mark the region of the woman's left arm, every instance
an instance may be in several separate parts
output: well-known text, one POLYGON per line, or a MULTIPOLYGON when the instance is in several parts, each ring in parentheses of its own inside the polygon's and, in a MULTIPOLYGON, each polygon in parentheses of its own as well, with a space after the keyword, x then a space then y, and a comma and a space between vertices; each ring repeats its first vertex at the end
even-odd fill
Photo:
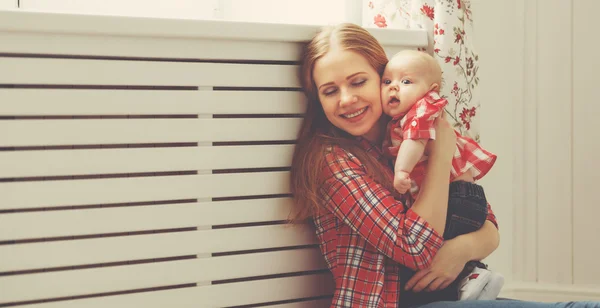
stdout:
POLYGON ((482 260, 491 254, 499 245, 500 238, 495 217, 488 204, 489 213, 488 217, 482 228, 474 232, 458 236, 451 240, 446 241, 433 259, 430 267, 419 271, 407 282, 406 289, 418 292, 423 290, 432 291, 444 289, 457 278, 467 262, 473 260, 482 260))
POLYGON ((464 241, 467 246, 468 251, 470 254, 468 261, 475 260, 479 261, 490 255, 499 246, 500 238, 498 230, 498 224, 495 215, 488 202, 487 206, 488 212, 485 224, 477 231, 462 235, 463 239, 460 241, 464 241))
POLYGON ((481 229, 475 232, 467 234, 461 236, 466 245, 469 246, 470 256, 467 262, 471 260, 475 260, 479 261, 489 256, 492 252, 496 250, 499 245, 500 240, 500 236, 498 230, 495 225, 490 222, 491 221, 486 221, 481 229))

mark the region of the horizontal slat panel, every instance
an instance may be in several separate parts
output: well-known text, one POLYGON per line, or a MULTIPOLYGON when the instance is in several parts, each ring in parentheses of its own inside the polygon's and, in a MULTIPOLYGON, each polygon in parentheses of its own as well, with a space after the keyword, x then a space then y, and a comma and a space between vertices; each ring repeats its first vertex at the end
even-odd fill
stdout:
MULTIPOLYGON (((108 35, 129 39, 133 37, 148 37, 158 40, 166 38, 177 38, 198 39, 258 41, 263 42, 277 41, 282 42, 308 42, 320 27, 315 25, 303 25, 281 24, 212 20, 153 18, 139 18, 127 16, 111 16, 71 14, 64 14, 24 11, 20 11, 0 11, 0 30, 29 33, 36 32, 48 35, 54 33, 108 35)), ((368 28, 382 45, 399 45, 423 47, 427 46, 427 31, 420 29, 386 29, 368 28)))
POLYGON ((158 86, 228 86, 251 87, 300 87, 297 76, 298 67, 293 65, 240 64, 220 63, 164 62, 144 61, 89 60, 75 59, 5 58, 0 57, 0 83, 17 84, 57 84, 90 85, 135 85, 158 86))
POLYGON ((44 298, 62 297, 98 293, 157 287, 167 285, 173 285, 258 276, 326 269, 323 258, 318 248, 306 249, 209 258, 111 267, 97 268, 0 277, 0 303, 32 300, 44 298))
POLYGON ((187 255, 281 247, 316 244, 314 231, 307 226, 271 225, 266 226, 249 227, 154 234, 46 242, 10 245, 0 245, 0 255, 3 259, 0 263, 0 272, 44 268, 80 265, 100 263, 159 258, 187 255))
POLYGON ((299 114, 304 113, 306 105, 305 95, 300 92, 286 91, 181 91, 159 90, 82 90, 46 89, 0 89, 0 115, 126 115, 187 114, 299 114))
POLYGON ((159 230, 192 227, 283 220, 288 218, 292 204, 291 198, 271 198, 265 199, 244 200, 175 204, 147 206, 137 206, 90 209, 15 213, 13 214, 0 214, 0 241, 27 239, 128 232, 151 230, 159 230))
MULTIPOLYGON (((0 32, 0 39, 3 43, 0 47, 0 52, 13 53, 34 53, 68 55, 112 56, 123 57, 156 57, 161 58, 254 60, 299 61, 301 57, 302 43, 274 41, 237 41, 198 39, 190 40, 171 37, 160 39, 156 38, 107 36, 93 35, 76 35, 25 33, 0 32)), ((424 30, 410 29, 412 30, 385 29, 388 35, 393 35, 387 40, 391 43, 383 46, 386 53, 389 57, 406 48, 427 47, 427 36, 424 30), (394 36, 395 31, 402 31, 394 36)), ((380 29, 367 29, 372 32, 380 29)))
POLYGON ((72 175, 153 172, 190 170, 206 170, 248 168, 281 167, 290 166, 294 145, 258 145, 254 146, 211 146, 160 148, 136 148, 114 149, 31 151, 0 152, 0 178, 72 175))
MULTIPOLYGON (((21 53, 36 53, 70 55, 85 55, 131 57, 183 58, 192 59, 217 59, 297 61, 300 57, 302 43, 275 41, 262 41, 214 40, 204 38, 184 39, 173 36, 161 38, 155 37, 140 37, 96 35, 70 35, 51 33, 35 33, 23 32, 19 33, 9 32, 0 32, 0 39, 3 43, 0 47, 0 52, 21 53)), ((426 35, 422 32, 426 45, 426 35)))
POLYGON ((247 141, 266 140, 295 140, 302 118, 256 118, 254 119, 148 119, 84 120, 40 120, 0 121, 0 132, 9 132, 0 135, 0 146, 56 145, 87 144, 144 143, 179 142, 247 141))
MULTIPOLYGON (((60 14, 40 14, 14 15, 0 12, 1 27, 12 32, 0 32, 0 52, 14 52, 55 53, 85 55, 127 56, 142 57, 246 59, 284 60, 297 59, 300 51, 299 44, 282 42, 282 40, 296 42, 309 38, 317 27, 278 26, 262 25, 262 30, 245 24, 219 23, 220 27, 209 27, 210 23, 199 23, 192 21, 170 21, 141 18, 133 19, 118 17, 64 16, 60 14), (255 40, 242 42, 231 40, 232 37, 255 40), (96 25, 111 25, 108 29, 96 25), (213 39, 206 39, 208 34, 213 39), (264 31, 271 28, 275 31, 264 31), (229 31, 223 29, 224 24, 229 31), (93 31, 94 35, 87 35, 93 31)), ((0 76, 0 83, 52 83, 144 85, 237 86, 258 86, 270 87, 274 86, 297 87, 296 68, 291 66, 287 67, 231 64, 224 69, 224 64, 204 63, 128 61, 87 60, 32 59, 0 59, 0 71, 6 72, 0 76), (9 65, 3 60, 12 60, 13 64, 9 65), (20 61, 15 67, 14 61, 20 61), (274 74, 270 68, 275 68, 274 74)), ((153 257, 164 257, 166 253, 177 250, 177 255, 192 253, 206 253, 205 244, 218 250, 246 246, 256 245, 255 238, 261 239, 258 246, 302 244, 302 235, 289 235, 292 229, 279 226, 269 227, 257 227, 238 229, 231 229, 136 236, 11 245, 0 246, 0 266, 5 266, 5 260, 15 268, 19 269, 15 262, 16 258, 23 259, 24 268, 33 268, 101 262, 106 262, 153 257), (201 233, 204 232, 224 232, 233 230, 237 233, 201 233), (25 263, 34 259, 42 259, 28 265, 25 263), (246 230, 251 230, 252 238, 247 237, 246 230), (213 242, 217 236, 222 242, 213 242), (222 238, 231 239, 224 244, 222 238)), ((222 195, 274 193, 269 191, 287 191, 287 176, 263 178, 259 176, 230 178, 224 177, 181 176, 149 180, 135 177, 134 182, 120 181, 122 179, 106 180, 66 181, 58 182, 0 183, 0 194, 19 192, 18 198, 0 196, 0 208, 14 208, 4 206, 5 201, 23 199, 12 205, 22 204, 26 207, 69 205, 114 202, 142 201, 147 200, 188 198, 176 196, 192 194, 191 198, 213 196, 213 191, 222 195), (90 195, 91 198, 76 196, 80 194, 90 195), (124 185, 121 191, 116 185, 124 185), (39 197, 28 196, 41 193, 39 197), (55 193, 50 191, 55 188, 59 189, 55 193), (106 196, 115 192, 116 196, 106 196), (136 188, 137 184, 141 184, 141 188, 136 188), (132 193, 125 192, 133 188, 132 193), (152 198, 145 198, 148 194, 152 198), (226 186, 231 192, 226 191, 226 186), (10 190, 17 187, 16 191, 10 190), (218 183, 212 183, 216 179, 218 183)), ((146 94, 147 97, 127 96, 135 91, 88 91, 99 97, 86 97, 88 90, 64 91, 69 94, 48 94, 46 98, 44 90, 26 97, 11 98, 10 110, 4 108, 4 100, 0 92, 0 113, 6 115, 37 115, 65 114, 92 115, 105 113, 116 114, 179 114, 188 113, 195 114, 226 113, 296 113, 288 111, 288 99, 280 99, 282 105, 272 106, 278 100, 271 98, 264 100, 248 97, 223 99, 219 98, 205 100, 193 96, 212 95, 212 92, 190 91, 173 91, 172 94, 182 95, 176 97, 165 91, 158 91, 146 94), (200 106, 193 104, 197 101, 205 104, 200 106), (156 98, 147 98, 153 94, 156 93, 156 98)), ((317 281, 309 277, 299 277, 219 285, 173 290, 56 302, 34 305, 40 307, 59 307, 64 308, 87 307, 220 307, 290 299, 307 296, 314 296, 331 292, 331 285, 324 286, 322 275, 317 281)), ((118 288, 141 287, 155 284, 129 284, 126 279, 136 279, 133 281, 176 283, 183 277, 194 277, 198 274, 207 276, 213 269, 220 271, 226 268, 237 275, 242 275, 239 271, 246 271, 245 276, 255 270, 252 262, 263 261, 257 258, 247 261, 244 256, 237 256, 239 261, 230 261, 222 265, 202 263, 207 267, 206 271, 198 265, 202 261, 223 261, 230 257, 199 260, 191 260, 151 264, 37 274, 10 277, 18 290, 10 294, 20 294, 29 298, 52 296, 59 294, 75 294, 61 291, 66 288, 80 290, 79 292, 98 292, 102 290, 112 290, 110 277, 125 277, 125 281, 113 281, 112 284, 119 284, 118 288), (186 273, 183 267, 175 268, 170 266, 193 263, 186 273), (53 280, 57 282, 57 286, 49 286, 50 290, 42 291, 45 285, 50 285, 53 280), (112 273, 120 269, 126 271, 122 273, 112 273), (90 281, 79 285, 75 282, 90 281), (38 280, 34 277, 45 277, 38 280)), ((137 135, 154 140, 146 135, 157 132, 161 136, 160 130, 175 130, 175 134, 167 133, 169 139, 156 141, 118 141, 105 143, 228 141, 275 140, 278 139, 230 139, 204 140, 197 137, 204 130, 211 131, 211 136, 215 130, 221 138, 246 138, 250 126, 255 127, 254 122, 245 120, 231 127, 232 131, 220 132, 229 128, 225 127, 215 128, 211 126, 183 125, 179 127, 165 124, 153 131, 155 122, 143 122, 145 127, 141 129, 134 128, 130 131, 118 124, 113 128, 106 126, 95 126, 83 131, 78 131, 79 127, 66 126, 53 130, 58 121, 53 120, 46 126, 27 127, 16 125, 0 126, 0 131, 17 136, 13 139, 29 138, 40 144, 21 143, 8 146, 64 144, 65 143, 45 143, 54 140, 62 141, 61 137, 53 137, 51 134, 69 136, 71 129, 81 135, 89 134, 93 137, 104 136, 102 131, 109 131, 108 134, 119 135, 124 134, 123 139, 133 138, 137 135), (191 140, 172 140, 182 136, 192 136, 191 140), (30 137, 36 134, 47 134, 41 137, 30 137), (201 131, 188 135, 187 131, 201 131), (27 133, 31 129, 40 129, 31 133, 27 133), (52 134, 43 132, 53 129, 52 134), (243 136, 235 131, 241 129, 243 136)), ((211 217, 190 217, 196 219, 191 223, 199 223, 196 221, 219 219, 227 220, 226 214, 219 209, 214 208, 216 212, 203 212, 198 210, 198 204, 187 204, 143 207, 143 212, 129 212, 125 215, 142 214, 135 217, 130 224, 142 228, 156 224, 160 226, 176 225, 181 217, 165 217, 172 212, 158 212, 144 211, 177 206, 179 215, 211 215, 211 217)), ((126 219, 115 216, 124 214, 116 210, 134 210, 134 208, 112 208, 108 209, 51 212, 45 214, 73 214, 77 213, 96 214, 100 222, 93 222, 93 216, 54 216, 42 222, 47 224, 64 222, 73 219, 81 219, 78 226, 82 232, 106 232, 104 231, 87 231, 82 224, 90 223, 90 229, 101 230, 101 221, 117 228, 126 227, 126 219), (111 221, 109 215, 115 215, 111 221)), ((120 172, 136 172, 134 168, 140 168, 138 172, 143 172, 142 167, 148 166, 154 154, 150 154, 138 165, 131 161, 132 157, 119 157, 118 164, 130 162, 137 167, 122 167, 120 172)), ((118 169, 109 164, 109 159, 97 161, 109 166, 105 168, 92 167, 83 163, 69 170, 81 170, 82 174, 89 172, 105 172, 118 169)), ((384 32, 373 29, 380 34, 380 38, 387 37, 383 42, 405 42, 409 35, 398 35, 399 32, 390 31, 384 32)), ((20 215, 43 213, 4 214, 0 217, 19 218, 25 226, 33 228, 33 219, 40 219, 20 215)), ((238 203, 231 203, 231 210, 242 212, 231 216, 234 221, 245 212, 241 209, 243 200, 238 203)), ((303 263, 280 255, 279 258, 266 258, 266 264, 280 260, 293 263, 303 263)), ((279 307, 295 308, 316 307, 306 303, 272 306, 279 307)), ((280 122, 268 130, 277 131, 290 126, 289 122, 280 122)), ((50 228, 55 235, 65 231, 68 235, 68 228, 50 228)), ((285 132, 285 136, 292 136, 289 140, 295 139, 296 126, 291 130, 285 132)), ((279 136, 280 132, 261 132, 258 136, 279 136)), ((426 43, 426 35, 422 30, 419 34, 421 45, 426 43)), ((81 144, 91 144, 87 138, 69 137, 75 140, 83 140, 81 144)), ((60 156, 50 163, 64 163, 66 159, 60 156)), ((323 300, 318 303, 322 308, 327 306, 328 300, 323 300)), ((309 241, 314 243, 314 232, 308 232, 311 236, 309 241)), ((17 176, 36 176, 33 174, 21 173, 17 176)), ((14 90, 11 95, 29 90, 14 90)), ((48 156, 30 158, 48 160, 48 156)), ((53 172, 60 172, 65 169, 52 168, 53 172)), ((241 164, 254 164, 239 159, 241 164)), ((183 157, 176 156, 168 158, 176 160, 183 157)), ((60 175, 60 173, 47 173, 46 175, 60 175)), ((302 264, 288 264, 285 266, 297 266, 302 264)), ((121 154, 117 149, 110 153, 121 154)), ((35 170, 31 165, 24 169, 35 170)), ((43 152, 26 152, 33 154, 40 154, 43 152)), ((0 177, 7 177, 3 174, 0 168, 0 177)), ((259 204, 253 204, 252 208, 258 208, 259 204)), ((29 124, 34 122, 14 121, 29 124)), ((27 160, 22 160, 20 164, 26 164, 27 160)), ((160 161, 167 160, 164 156, 162 159, 156 158, 160 161)), ((0 140, 8 140, 3 138, 0 132, 0 140)), ((45 229, 40 225, 35 228, 45 229)), ((208 203, 211 207, 217 204, 208 203)), ((13 224, 16 228, 21 224, 13 224)), ((8 289, 0 286, 0 290, 8 289)), ((247 219, 254 217, 249 214, 247 219)), ((161 166, 169 168, 166 164, 161 166)))
MULTIPOLYGON (((333 285, 329 274, 311 275, 234 283, 161 291, 94 298, 39 304, 30 307, 37 308, 104 308, 108 307, 121 308, 141 307, 148 308, 162 308, 166 307, 179 308, 205 308, 222 307, 269 302, 328 295, 333 292, 333 285)), ((281 308, 322 307, 323 301, 314 301, 318 306, 308 306, 301 304, 282 305, 281 308)))
POLYGON ((16 182, 0 183, 0 209, 10 209, 44 207, 75 205, 167 200, 174 200, 196 198, 210 198, 234 196, 260 195, 289 193, 289 172, 258 172, 255 173, 197 175, 149 177, 74 180, 48 181, 16 182))

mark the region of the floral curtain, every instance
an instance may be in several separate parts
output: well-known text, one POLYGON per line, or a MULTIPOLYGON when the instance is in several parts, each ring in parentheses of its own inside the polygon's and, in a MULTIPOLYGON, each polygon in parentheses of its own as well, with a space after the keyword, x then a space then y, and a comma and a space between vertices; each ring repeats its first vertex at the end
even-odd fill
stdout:
POLYGON ((414 29, 426 29, 429 35, 429 45, 426 50, 439 61, 443 71, 443 77, 441 93, 449 102, 446 110, 449 119, 462 134, 479 141, 479 129, 476 116, 479 110, 480 98, 478 91, 479 78, 478 73, 479 64, 478 57, 473 45, 473 24, 471 6, 471 0, 363 0, 363 27, 414 29))

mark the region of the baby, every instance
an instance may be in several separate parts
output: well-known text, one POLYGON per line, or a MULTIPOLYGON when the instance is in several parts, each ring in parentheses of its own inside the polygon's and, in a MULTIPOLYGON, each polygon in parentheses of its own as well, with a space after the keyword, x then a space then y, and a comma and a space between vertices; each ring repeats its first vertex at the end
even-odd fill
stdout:
MULTIPOLYGON (((427 141, 435 139, 434 120, 443 115, 447 100, 439 96, 442 73, 438 62, 427 53, 413 50, 404 50, 393 56, 387 64, 382 77, 381 95, 383 111, 392 118, 387 127, 384 148, 388 155, 395 157, 394 174, 394 188, 403 194, 409 191, 415 199, 424 178, 427 159, 425 152, 427 141), (396 129, 401 128, 401 135, 396 129)), ((450 177, 450 190, 446 226, 443 237, 448 240, 460 235, 476 231, 484 224, 488 214, 487 203, 482 187, 474 183, 488 172, 495 163, 496 156, 482 148, 477 142, 456 132, 457 138, 456 152, 453 159, 450 177)), ((502 276, 487 270, 486 266, 479 262, 472 261, 468 263, 456 283, 459 300, 480 299, 495 299, 499 293, 504 281, 502 276)), ((411 272, 400 277, 404 284, 415 272, 411 272)), ((403 294, 405 299, 419 296, 419 293, 403 294)))

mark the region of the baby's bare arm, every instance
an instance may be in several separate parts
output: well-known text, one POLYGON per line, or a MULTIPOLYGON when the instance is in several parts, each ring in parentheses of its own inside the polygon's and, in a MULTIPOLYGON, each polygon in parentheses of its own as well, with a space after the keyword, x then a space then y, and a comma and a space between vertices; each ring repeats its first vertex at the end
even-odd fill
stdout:
POLYGON ((421 158, 424 153, 427 140, 423 139, 414 140, 412 139, 405 139, 402 143, 399 149, 394 168, 395 172, 404 171, 402 172, 410 173, 421 158))

